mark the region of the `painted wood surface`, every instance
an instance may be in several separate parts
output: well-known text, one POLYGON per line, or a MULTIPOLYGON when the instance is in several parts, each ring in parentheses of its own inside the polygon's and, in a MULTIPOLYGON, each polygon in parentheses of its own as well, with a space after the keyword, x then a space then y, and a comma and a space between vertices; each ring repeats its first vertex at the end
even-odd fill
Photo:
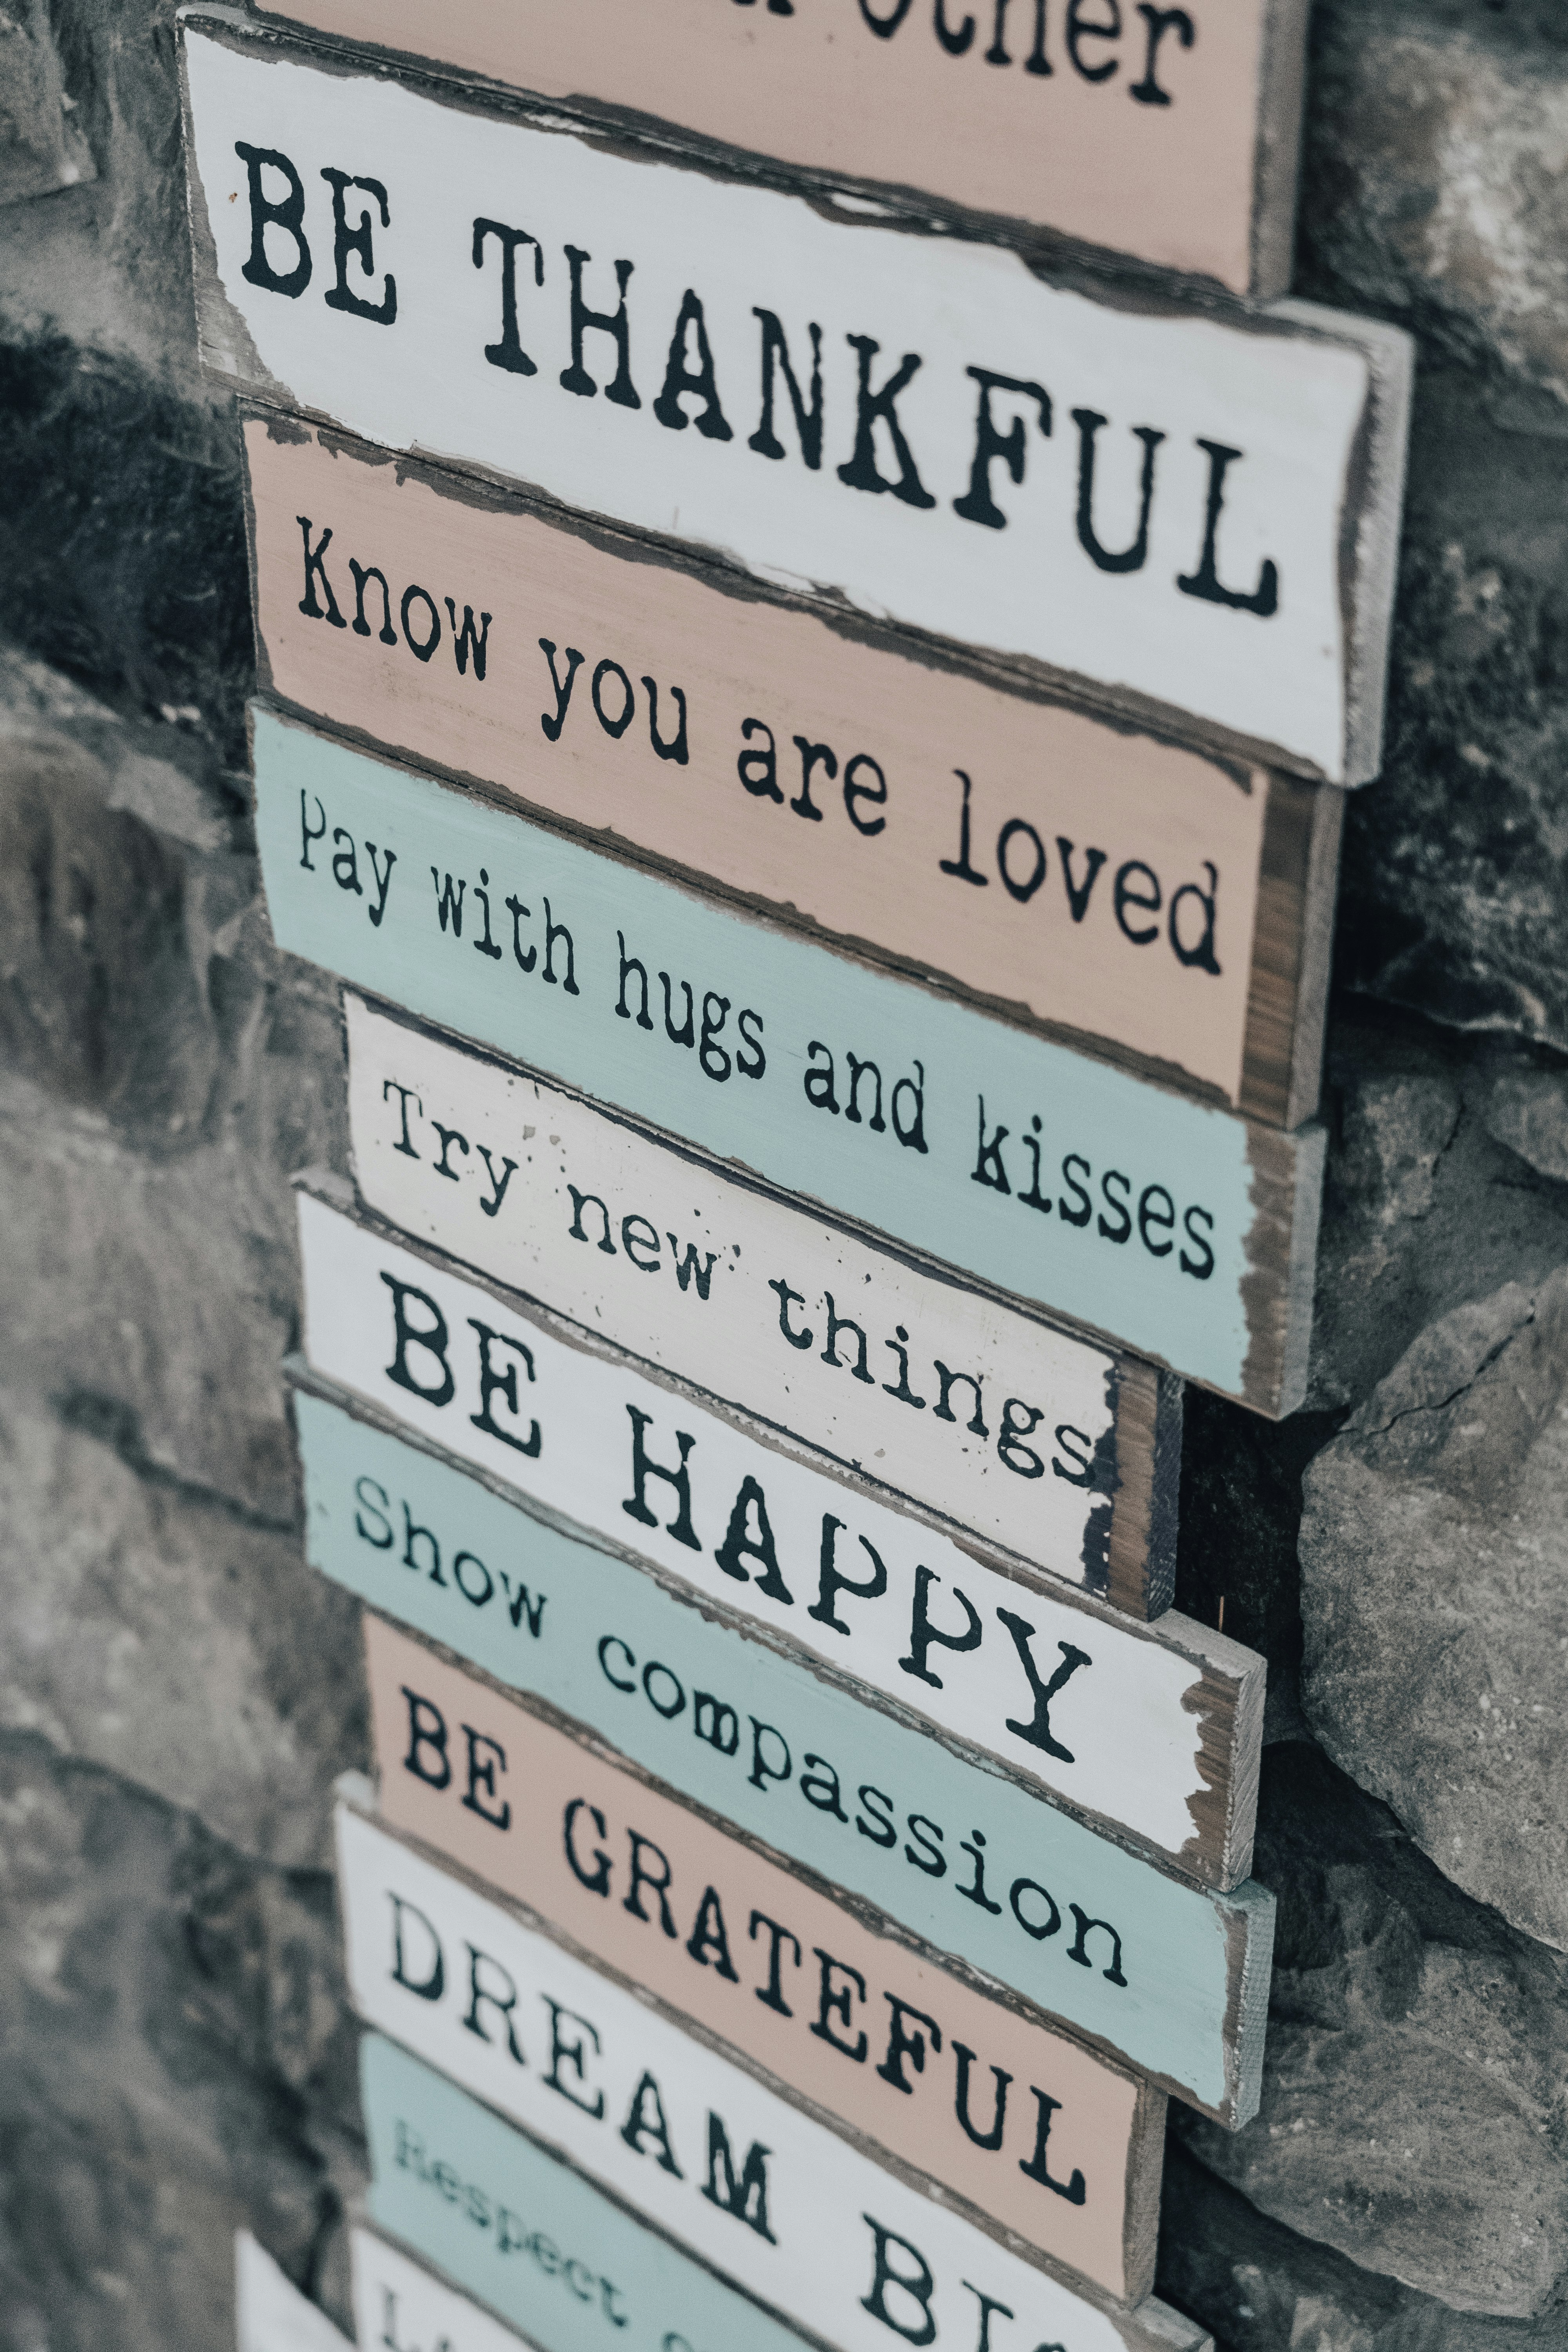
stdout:
POLYGON ((809 924, 921 977, 936 971, 984 1003, 1276 1124, 1296 1126, 1315 1110, 1342 795, 1249 764, 1213 759, 910 656, 893 639, 870 644, 819 612, 740 593, 733 579, 647 562, 646 547, 454 473, 418 466, 269 413, 245 424, 259 665, 264 686, 361 739, 515 794, 524 803, 809 924), (440 613, 448 590, 456 612, 480 615, 467 642, 447 626, 428 660, 425 594, 440 613))
POLYGON ((1181 1418, 1179 1382, 842 1233, 775 1196, 543 1081, 467 1052, 345 992, 351 1142, 360 1194, 376 1213, 709 1394, 750 1414, 965 1531, 1142 1618, 1163 1612, 1173 1577, 1181 1418))
MULTIPOLYGON (((608 2342, 632 2352, 713 2352, 734 2345, 763 2352, 801 2352, 802 2337, 541 2146, 408 2052, 374 2032, 360 2043, 360 2092, 373 2179, 366 2202, 376 2225, 520 2329, 536 2352, 601 2352, 608 2342)), ((479 2352, 501 2352, 492 2340, 479 2339, 479 2352)))
POLYGON ((236 2232, 236 2352, 348 2352, 348 2340, 320 2308, 299 2291, 270 2255, 247 2230, 236 2232))
POLYGON ((1324 1138, 1315 1126, 1288 1136, 1155 1087, 547 833, 515 813, 386 764, 259 708, 253 714, 257 834, 274 935, 280 947, 798 1194, 1274 1414, 1293 1409, 1304 1388, 1324 1138))
MULTIPOLYGON (((484 2308, 380 2233, 360 2225, 350 2228, 349 2241, 359 2352, 522 2352, 522 2339, 484 2308)), ((547 2250, 538 2284, 560 2278, 563 2248, 553 2246, 554 2268, 547 2250)), ((598 2341, 609 2340, 602 2329, 598 2341)))
POLYGON ((540 0, 449 0, 437 16, 411 0, 292 0, 279 12, 314 29, 427 59, 560 100, 683 131, 898 195, 912 189, 959 206, 1010 217, 1254 295, 1277 295, 1289 285, 1306 12, 1300 0, 1194 0, 1187 9, 1150 12, 1056 4, 910 13, 909 1, 797 0, 769 8, 737 0, 743 15, 693 0, 668 0, 656 16, 632 0, 584 0, 564 10, 540 0))
POLYGON ((308 1556, 323 1573, 510 1685, 538 1696, 675 1790, 845 1893, 862 1897, 947 1958, 968 1965, 1220 2120, 1238 2125, 1256 2112, 1273 1926, 1273 1897, 1251 1882, 1229 1895, 1207 1891, 1125 1851, 1018 1783, 964 1766, 927 1733, 906 1727, 668 1590, 645 1570, 532 1517, 467 1472, 331 1392, 294 1398, 305 1475, 308 1556))
POLYGON ((1016 1577, 762 1441, 747 1425, 702 1409, 606 1351, 592 1351, 499 1294, 349 1218, 308 1191, 299 1199, 307 1356, 313 1370, 561 1517, 642 1559, 690 1591, 950 1738, 960 1756, 997 1763, 1073 1810, 1134 1838, 1205 1884, 1237 1885, 1249 1869, 1266 1670, 1260 1658, 1181 1618, 1154 1634, 1016 1577))
POLYGON ((458 1668, 379 1616, 365 1615, 365 1653, 382 1821, 527 1906, 591 1957, 760 2065, 863 2145, 938 2183, 986 2228, 1005 2231, 1123 2302, 1138 2303, 1152 2285, 1166 2100, 1142 2082, 872 1928, 857 1914, 533 1711, 458 1668), (1083 2193, 1065 2198, 1031 2170, 1039 2093, 1050 2101, 1054 2174, 1083 2193), (922 2063, 895 2064, 898 2018, 925 2019, 922 2063), (715 1926, 725 1949, 704 1939, 703 1926, 715 1926))
MULTIPOLYGON (((1163 2311, 1158 2333, 1029 2261, 870 2156, 626 1987, 351 1807, 336 1810, 338 1886, 350 1994, 361 2017, 552 2148, 778 2315, 845 2352, 880 2352, 894 2315, 954 2337, 972 2323, 968 2296, 987 2300, 1022 2348, 1054 2340, 1071 2352, 1140 2352, 1172 2338, 1176 2315, 1163 2311)), ((1029 2162, 1071 2194, 1071 2176, 1059 2174, 1052 2107, 1041 2097, 1029 2162)), ((827 2011, 828 2027, 855 2046, 852 1984, 843 1982, 844 2011, 827 2011)), ((911 2072, 923 2021, 909 2016, 894 2063, 911 2072)), ((1204 2332, 1186 2322, 1189 2343, 1204 2332)))
MULTIPOLYGON (((1178 713, 1334 782, 1376 772, 1408 391, 1409 344, 1396 331, 1298 305, 1220 319, 1048 286, 1001 248, 915 235, 644 151, 615 150, 552 119, 475 109, 455 85, 396 81, 280 42, 215 10, 184 17, 203 356, 233 383, 388 446, 459 460, 595 513, 945 640, 986 648, 1129 710, 1178 713)), ((442 608, 410 608, 434 655, 442 608)))

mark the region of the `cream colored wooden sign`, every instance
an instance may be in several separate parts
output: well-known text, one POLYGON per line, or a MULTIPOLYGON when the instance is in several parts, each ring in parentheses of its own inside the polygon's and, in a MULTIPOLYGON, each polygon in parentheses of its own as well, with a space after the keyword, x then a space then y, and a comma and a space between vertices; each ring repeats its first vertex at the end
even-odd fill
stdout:
POLYGON ((1152 2285, 1165 2117, 1164 2095, 1078 2042, 965 1983, 926 1954, 870 1929, 858 1913, 517 1701, 451 1664, 384 1619, 365 1615, 365 1654, 382 1820, 528 1906, 594 1958, 744 2055, 864 2143, 952 2192, 985 2229, 1009 2234, 1121 2300, 1136 2304, 1152 2285), (1049 2103, 1051 2179, 1030 2167, 1041 2102, 1049 2103), (919 2070, 901 2045, 907 2021, 919 2018, 924 2041, 919 2070))
MULTIPOLYGON (((528 2352, 524 2341, 500 2321, 378 2232, 355 2225, 349 2233, 359 2352, 528 2352)), ((550 2293, 549 2282, 559 2280, 575 2256, 546 2237, 536 2252, 524 2252, 540 2299, 550 2293)), ((565 2277, 565 2295, 586 2305, 597 2299, 578 2293, 587 2274, 584 2271, 565 2277)), ((525 2248, 535 2232, 524 2232, 525 2248)))
MULTIPOLYGON (((995 2333, 1026 2348, 1051 2340, 1070 2352, 1134 2352, 1203 2340, 1203 2330, 1157 2304, 1146 2317, 1121 2314, 1019 2255, 801 2108, 722 2052, 510 1909, 435 1864, 353 1807, 340 1803, 336 1817, 339 1891, 350 1989, 359 2015, 547 2145, 780 2315, 847 2352, 881 2352, 889 2330, 957 2336, 971 2325, 972 2297, 991 2307, 995 2333)), ((1042 2175, 1051 2169, 1051 2107, 1043 2100, 1032 2161, 1042 2175)), ((911 2067, 924 2020, 909 2017, 892 2063, 911 2067)))
POLYGON ((376 1213, 717 1400, 761 1420, 941 1520, 1141 1618, 1168 1607, 1173 1573, 1181 1421, 1180 1385, 1140 1362, 1052 1327, 845 1232, 632 1124, 530 1076, 469 1054, 346 992, 350 1129, 359 1192, 376 1213))
POLYGON ((262 680, 290 703, 367 740, 517 795, 521 803, 814 925, 898 968, 945 975, 973 998, 1279 1125, 1295 1126, 1315 1109, 1342 796, 1242 761, 1216 760, 908 656, 886 632, 874 643, 796 601, 739 593, 734 580, 647 562, 646 547, 497 489, 267 414, 244 427, 262 680), (431 609, 442 630, 427 659, 431 609))
POLYGON ((631 0, 450 0, 436 14, 415 0, 289 0, 280 14, 323 31, 442 63, 642 127, 649 117, 665 139, 672 127, 849 181, 877 183, 884 202, 922 218, 932 209, 913 189, 1265 297, 1289 285, 1306 14, 1305 0, 1189 0, 1184 7, 1136 6, 1124 0, 979 0, 979 5, 911 8, 911 0, 671 0, 654 11, 631 0))
MULTIPOLYGON (((203 354, 228 381, 391 447, 443 456, 817 597, 1010 660, 1035 682, 1066 681, 1125 715, 1173 715, 1334 782, 1376 772, 1408 393, 1409 343, 1396 331, 1300 306, 1224 318, 1102 299, 1039 280, 1013 252, 879 226, 869 218, 584 137, 560 122, 475 110, 457 87, 357 72, 208 10, 184 19, 203 354)), ((409 620, 435 660, 448 588, 422 582, 409 620)), ((635 707, 607 671, 599 685, 606 722, 631 727, 635 707)))
POLYGON ((1209 1885, 1235 1885, 1249 1869, 1264 1680, 1263 1661, 1185 1620, 1164 1621, 1153 1633, 1008 1573, 763 1441, 754 1426, 712 1411, 444 1265, 347 1217, 318 1193, 300 1194, 307 1356, 312 1367, 563 1517, 639 1555, 680 1584, 947 1734, 962 1754, 1003 1763, 1031 1786, 1135 1838, 1209 1885))

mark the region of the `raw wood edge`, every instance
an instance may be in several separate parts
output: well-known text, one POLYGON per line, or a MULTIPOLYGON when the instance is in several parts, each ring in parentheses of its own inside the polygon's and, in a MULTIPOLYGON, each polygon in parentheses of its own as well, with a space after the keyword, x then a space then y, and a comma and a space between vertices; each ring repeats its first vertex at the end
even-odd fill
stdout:
POLYGON ((1107 1575, 1101 1596, 1123 1614, 1141 1621, 1152 1620, 1170 1601, 1158 1601, 1159 1567, 1156 1559, 1156 1457, 1159 1432, 1160 1375, 1154 1365, 1129 1357, 1108 1370, 1107 1384, 1112 1412, 1111 1443, 1114 1450, 1115 1483, 1106 1554, 1107 1575))
POLYGON ((1290 1134, 1251 1124, 1247 1138, 1253 1216, 1247 1244, 1248 1269, 1240 1284, 1249 1340, 1238 1393, 1240 1402, 1268 1418, 1280 1421, 1299 1408, 1305 1397, 1326 1139, 1323 1128, 1311 1124, 1290 1134))
POLYGON ((1271 1892, 1251 1883, 1231 1898, 1236 1906, 1226 1918, 1232 1965, 1232 1980, 1225 2029, 1227 2100, 1219 2119, 1232 2134, 1242 2129, 1257 2116, 1260 2105, 1262 2064, 1271 1983, 1277 1900, 1271 1892))
POLYGON ((1258 94, 1250 258, 1253 299, 1271 300, 1289 292, 1293 268, 1297 199, 1305 103, 1308 25, 1311 0, 1267 0, 1262 62, 1258 94))
POLYGON ((1313 1050, 1302 1055, 1298 1040, 1303 1022, 1312 1030, 1310 1045, 1321 1056, 1323 1009, 1327 982, 1326 937, 1319 957, 1319 934, 1331 934, 1334 867, 1323 874, 1318 814, 1317 788, 1278 772, 1258 780, 1267 800, 1258 869, 1256 910, 1238 1108, 1265 1124, 1289 1129, 1314 1116, 1316 1098, 1305 1099, 1304 1072, 1310 1066, 1314 1089, 1318 1067, 1313 1050), (1314 1004, 1308 969, 1318 984, 1314 1004))
POLYGON ((1286 1125, 1292 1128, 1316 1117, 1320 1107, 1327 1011, 1338 898, 1338 882, 1347 793, 1336 787, 1321 786, 1316 792, 1307 877, 1305 923, 1286 1125))
POLYGON ((1191 1868, 1202 1858, 1220 1892, 1232 1893, 1247 1877, 1251 1865, 1261 1753, 1266 1663, 1253 1653, 1239 1652, 1239 1667, 1228 1659, 1204 1659, 1202 1678, 1183 1702, 1198 1726, 1198 1772, 1204 1787, 1188 1801, 1194 1831, 1181 1857, 1191 1868))
POLYGON ((1414 341, 1403 329, 1293 299, 1272 305, 1268 314, 1283 322, 1359 351, 1369 366, 1366 406, 1347 475, 1341 528, 1340 571, 1344 634, 1344 743, 1340 782, 1350 789, 1374 780, 1382 765, 1386 681, 1406 470, 1414 377, 1414 341))
MULTIPOLYGON (((888 2171, 919 2194, 961 2216, 995 2242, 1104 2313, 1134 2347, 1142 2340, 1142 2322, 1153 2315, 1138 2309, 1152 2289, 1166 2100, 1126 2065, 1099 2060, 1107 2072, 1136 2084, 1123 2187, 1124 2243, 1133 2219, 1132 2192, 1138 2193, 1137 2225, 1148 2237, 1146 2262, 1140 2246, 1140 2271, 1147 2270, 1146 2281, 1135 2289, 1124 2265, 1121 2294, 1026 2238, 961 2192, 787 2081, 763 2062, 730 2041, 698 2011, 685 2011, 637 1980, 522 1896, 479 1874, 413 1832, 383 1819, 377 1787, 363 1775, 342 1774, 332 1788, 333 1805, 370 1822, 398 1845, 415 1853, 637 1999, 674 2027, 821 2126, 863 2158, 888 2171), (1144 2210, 1152 2174, 1152 2221, 1144 2210), (1151 2132, 1149 2121, 1156 2109, 1158 2130, 1151 2132)), ((1078 2048, 1077 2037, 1058 2028, 1058 2037, 1078 2048)), ((1192 2342, 1186 2335, 1171 2340, 1160 2330, 1151 2340, 1192 2342)))
POLYGON ((1140 2084, 1130 2136, 1124 2188, 1123 2293, 1129 2303, 1140 2304, 1152 2293, 1155 2276, 1168 2102, 1167 2095, 1144 2079, 1140 2084))

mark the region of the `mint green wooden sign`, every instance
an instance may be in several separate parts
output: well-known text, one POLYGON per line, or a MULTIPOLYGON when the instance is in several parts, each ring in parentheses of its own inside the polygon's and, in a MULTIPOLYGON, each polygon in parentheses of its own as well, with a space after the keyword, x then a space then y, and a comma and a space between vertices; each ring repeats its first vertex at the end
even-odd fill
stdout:
POLYGON ((506 812, 258 709, 253 718, 258 845, 279 946, 827 1207, 1275 1415, 1294 1409, 1303 1389, 1322 1149, 1321 1129, 1285 1135, 1197 1103, 625 865, 506 812))
MULTIPOLYGON (((1188 2101, 1237 2125, 1257 2110, 1274 1899, 1253 1882, 1223 1895, 1163 1872, 1047 1804, 1013 1780, 969 1762, 665 1590, 647 1571, 536 1519, 442 1457, 303 1390, 295 1400, 306 1489, 308 1554, 314 1565, 374 1605, 583 1724, 671 1787, 873 1905, 941 1951, 957 1956, 1104 2044, 1188 2101)), ((839 1561, 846 1580, 874 1576, 870 1560, 839 1561)))

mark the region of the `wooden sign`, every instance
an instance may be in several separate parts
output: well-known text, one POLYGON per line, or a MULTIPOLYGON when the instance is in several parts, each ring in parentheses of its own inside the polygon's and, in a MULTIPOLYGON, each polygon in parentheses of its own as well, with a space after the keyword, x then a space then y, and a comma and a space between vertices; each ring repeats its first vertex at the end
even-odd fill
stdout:
MULTIPOLYGON (((388 446, 450 458, 832 602, 1008 659, 1037 682, 1067 680, 1121 715, 1172 713, 1331 782, 1359 782, 1377 771, 1411 349, 1398 331, 1300 305, 1219 319, 1046 285, 1013 252, 877 226, 872 216, 699 170, 657 150, 627 151, 497 103, 482 112, 452 83, 397 82, 195 10, 184 16, 203 356, 233 383, 388 446)), ((410 630, 434 660, 447 628, 461 633, 454 583, 408 584, 410 630)), ((632 727, 637 681, 595 670, 605 722, 632 727)), ((679 721, 667 696, 658 730, 673 744, 679 721)))
MULTIPOLYGON (((629 2352, 716 2352, 729 2346, 763 2352, 803 2352, 800 2336, 527 2136, 417 2058, 374 2032, 360 2044, 361 2104, 373 2176, 367 2201, 374 2222, 521 2331, 534 2352, 586 2352, 622 2342, 629 2352)), ((393 2352, 443 2352, 440 2342, 398 2340, 393 2352)), ((502 2352, 493 2337, 479 2336, 475 2352, 502 2352)), ((445 2310, 427 2292, 420 2308, 445 2310)), ((364 2352, 385 2352, 374 2334, 364 2352)), ((454 2340, 449 2352, 468 2352, 468 2345, 454 2340)))
POLYGON ((435 16, 412 0, 290 0, 282 13, 313 28, 449 65, 621 121, 652 118, 664 140, 671 127, 842 179, 878 183, 883 208, 929 221, 931 194, 955 205, 1011 217, 1259 297, 1284 292, 1289 278, 1306 16, 1305 0, 1194 0, 1185 9, 1084 8, 1067 0, 910 16, 909 0, 790 0, 740 16, 691 0, 667 0, 656 18, 631 0, 590 0, 570 8, 458 0, 435 16))
POLYGON ((522 819, 257 709, 253 723, 258 847, 277 944, 764 1178, 1273 1414, 1292 1410, 1304 1390, 1324 1137, 1317 1127, 1287 1136, 1171 1093, 546 833, 522 819))
POLYGON ((360 1193, 376 1213, 715 1398, 753 1414, 908 1502, 1142 1618, 1163 1612, 1173 1580, 1182 1391, 1178 1381, 824 1224, 803 1210, 540 1080, 471 1055, 345 994, 351 1135, 360 1193))
POLYGON ((531 1711, 452 1665, 381 1618, 365 1616, 365 1651, 382 1819, 531 1909, 592 1957, 760 2065, 863 2146, 937 2182, 985 2228, 1006 2232, 1123 2301, 1135 2304, 1152 2287, 1166 2100, 1142 2081, 867 1926, 861 1916, 531 1711), (1030 2167, 1040 2102, 1049 2103, 1052 2181, 1030 2167), (899 2055, 908 2020, 924 2021, 921 2068, 899 2055), (837 2001, 847 1990, 849 2032, 837 2001))
POLYGON ((1026 1582, 758 1439, 756 1433, 646 1377, 623 1360, 570 1340, 510 1297, 482 1288, 303 1192, 300 1203, 307 1355, 312 1370, 596 1537, 636 1553, 686 1588, 948 1737, 961 1756, 1005 1764, 1037 1789, 1149 1846, 1206 1884, 1235 1885, 1249 1869, 1265 1677, 1263 1660, 1185 1619, 1163 1622, 1154 1636, 1114 1615, 1026 1582))
MULTIPOLYGON (((548 2145, 775 2313, 845 2352, 879 2352, 894 2317, 953 2336, 971 2323, 971 2296, 1007 2317, 1021 2347, 1047 2342, 1142 2352, 1152 2340, 1142 2324, 1029 2261, 838 2134, 643 1998, 346 1805, 336 1815, 339 1897, 350 1992, 360 2017, 548 2145)), ((1058 2176, 1052 2108, 1042 2096, 1031 2163, 1071 2196, 1072 2176, 1058 2176)), ((825 2029, 857 2046, 853 1982, 835 1979, 825 2029)), ((905 2016, 890 2063, 910 2072, 930 2036, 926 2020, 905 2016)), ((705 1922, 718 1962, 725 1954, 725 1930, 715 1908, 705 1922)), ((1152 2341, 1169 2344, 1179 2321, 1155 2306, 1164 2325, 1152 2341)), ((1186 2322, 1187 2342, 1200 2343, 1204 2331, 1186 2322)))
MULTIPOLYGON (((347 2339, 321 2309, 298 2290, 279 2265, 247 2230, 236 2232, 236 2352, 351 2352, 347 2339)), ((371 2339, 363 2338, 368 2352, 371 2339)))
MULTIPOLYGON (((270 414, 244 427, 262 683, 307 713, 671 864, 924 978, 935 967, 974 1000, 1275 1124, 1295 1127, 1315 1111, 1342 795, 1243 762, 1215 759, 910 657, 908 645, 847 634, 843 618, 742 590, 733 579, 648 562, 647 547, 475 481, 387 456, 270 414), (438 609, 478 614, 482 651, 447 626, 429 660, 413 647, 400 618, 405 587, 424 581, 438 609), (634 718, 619 726, 623 675, 634 718), (650 729, 656 688, 666 734, 650 729)), ((429 632, 419 593, 409 606, 420 648, 429 632)))
MULTIPOLYGON (((348 2231, 360 2352, 525 2352, 522 2341, 508 2327, 385 2238, 361 2225, 348 2231)), ((543 2268, 542 2277, 552 2281, 560 2277, 562 2248, 555 2246, 556 2268, 543 2268)), ((413 2156, 412 2140, 406 2137, 402 2144, 405 2157, 413 2156)), ((580 2273, 575 2282, 579 2290, 586 2282, 580 2273)), ((405 2065, 402 2052, 392 2054, 405 2065)))
POLYGON ((967 1964, 1219 2119, 1238 2126, 1257 2111, 1274 1899, 1251 1882, 1229 1895, 1208 1891, 1130 1853, 1012 1780, 967 1766, 927 1733, 908 1727, 669 1591, 645 1570, 531 1516, 450 1463, 328 1396, 300 1392, 294 1400, 305 1475, 308 1556, 325 1574, 511 1685, 531 1692, 664 1781, 842 1892, 866 1899, 939 1954, 967 1964))

